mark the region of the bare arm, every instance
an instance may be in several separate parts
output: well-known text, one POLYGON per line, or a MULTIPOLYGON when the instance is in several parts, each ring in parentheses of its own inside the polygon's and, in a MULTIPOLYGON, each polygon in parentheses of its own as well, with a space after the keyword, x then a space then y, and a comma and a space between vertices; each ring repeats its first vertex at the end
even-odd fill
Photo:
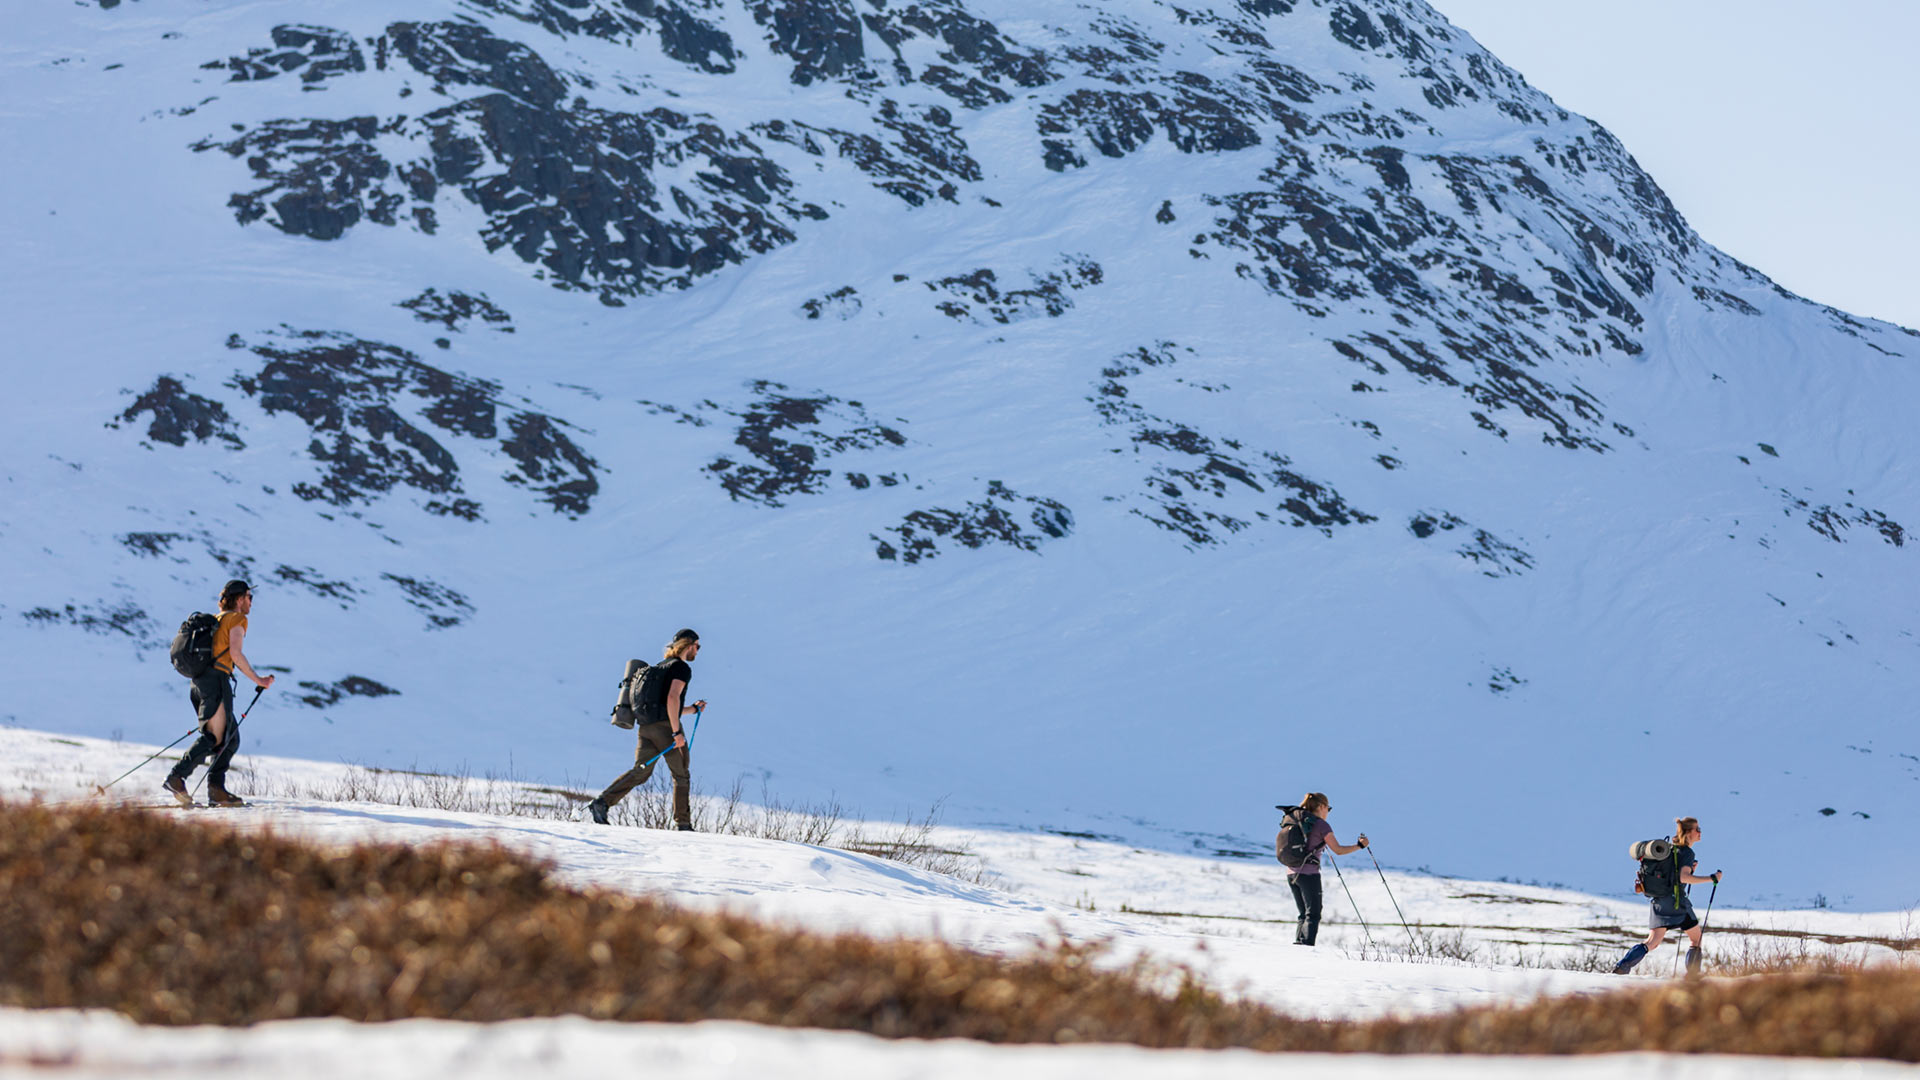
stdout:
MULTIPOLYGON (((685 731, 682 724, 683 698, 686 685, 686 680, 676 679, 671 682, 666 699, 666 707, 670 724, 674 733, 676 746, 685 747, 685 731)), ((706 702, 699 699, 691 705, 696 710, 703 709, 706 702)))
POLYGON ((1327 836, 1326 845, 1335 855, 1346 855, 1368 846, 1368 840, 1365 834, 1360 834, 1357 844, 1342 846, 1330 831, 1327 836))
POLYGON ((229 648, 236 668, 256 685, 263 689, 270 687, 275 677, 268 675, 264 680, 255 673, 242 650, 245 633, 245 627, 236 626, 230 631, 229 648))
POLYGON ((1693 867, 1682 868, 1680 877, 1682 882, 1686 884, 1717 884, 1721 878, 1722 872, 1718 871, 1706 876, 1699 876, 1692 873, 1693 867))

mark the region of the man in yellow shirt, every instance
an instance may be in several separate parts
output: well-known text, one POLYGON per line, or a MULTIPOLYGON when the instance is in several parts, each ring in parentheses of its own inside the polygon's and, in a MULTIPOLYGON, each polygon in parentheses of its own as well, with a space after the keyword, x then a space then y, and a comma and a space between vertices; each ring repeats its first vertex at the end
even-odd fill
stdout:
POLYGON ((183 806, 192 806, 186 779, 210 753, 214 754, 208 774, 208 805, 221 808, 246 804, 227 790, 224 781, 239 742, 237 724, 233 722, 234 672, 236 668, 262 690, 272 685, 275 676, 258 677, 244 653, 243 646, 252 604, 250 587, 244 580, 229 580, 220 594, 218 624, 213 636, 214 664, 192 682, 191 696, 202 734, 171 772, 163 785, 183 806))

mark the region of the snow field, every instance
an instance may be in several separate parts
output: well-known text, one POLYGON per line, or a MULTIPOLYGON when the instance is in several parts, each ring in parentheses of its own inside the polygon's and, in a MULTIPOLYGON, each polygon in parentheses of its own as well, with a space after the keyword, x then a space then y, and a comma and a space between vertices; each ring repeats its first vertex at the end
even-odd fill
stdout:
POLYGON ((1151 1050, 1111 1046, 1000 1046, 956 1040, 890 1041, 859 1034, 770 1028, 734 1022, 706 1022, 690 1025, 626 1025, 575 1018, 523 1020, 484 1025, 418 1019, 369 1026, 336 1020, 281 1021, 241 1029, 144 1027, 101 1012, 0 1010, 0 1078, 59 1076, 75 1080, 135 1076, 327 1078, 348 1074, 367 1080, 416 1080, 423 1076, 460 1076, 468 1080, 519 1080, 527 1076, 644 1076, 694 1080, 832 1075, 837 1080, 974 1080, 987 1072, 1095 1080, 1204 1076, 1212 1080, 1271 1078, 1277 1068, 1331 1080, 1420 1077, 1430 1080, 1523 1080, 1548 1072, 1565 1080, 1616 1080, 1651 1076, 1667 1080, 1902 1080, 1916 1075, 1914 1067, 1889 1063, 1642 1054, 1555 1058, 1471 1058, 1302 1055, 1281 1059, 1246 1051, 1151 1050))
MULTIPOLYGON (((1342 861, 1351 901, 1330 870, 1320 947, 1293 946, 1293 905, 1278 863, 1173 853, 1109 838, 985 829, 933 828, 929 839, 942 847, 971 853, 988 884, 979 884, 839 848, 744 836, 599 826, 556 816, 473 812, 272 794, 336 789, 355 771, 348 766, 274 758, 245 758, 235 789, 255 793, 253 805, 238 811, 151 811, 274 831, 323 843, 493 841, 551 860, 565 884, 649 893, 694 908, 727 910, 816 931, 933 938, 1011 956, 1053 940, 1108 942, 1107 962, 1189 966, 1219 990, 1265 1002, 1295 1016, 1333 1019, 1403 1015, 1618 987, 1622 979, 1560 968, 1581 954, 1615 955, 1643 933, 1645 904, 1547 887, 1461 880, 1395 870, 1377 874, 1369 861, 1342 861), (1394 917, 1389 885, 1424 945, 1413 949, 1394 917), (1352 922, 1353 904, 1369 919, 1371 933, 1352 922)), ((132 765, 154 748, 0 728, 0 798, 78 799, 132 765)), ((1833 937, 1913 938, 1914 914, 1737 910, 1725 905, 1713 911, 1713 923, 1833 937)), ((136 806, 163 804, 164 758, 114 788, 114 797, 136 806)), ((504 781, 469 780, 468 785, 496 805, 542 799, 541 789, 504 781)), ((1881 961, 1893 955, 1885 948, 1794 939, 1815 956, 1881 961)), ((1708 934, 1709 960, 1739 947, 1740 936, 1708 934)), ((1664 976, 1674 953, 1663 948, 1642 969, 1642 978, 1664 976)), ((887 835, 886 824, 868 822, 870 835, 887 835)), ((635 799, 665 783, 661 773, 635 799)))

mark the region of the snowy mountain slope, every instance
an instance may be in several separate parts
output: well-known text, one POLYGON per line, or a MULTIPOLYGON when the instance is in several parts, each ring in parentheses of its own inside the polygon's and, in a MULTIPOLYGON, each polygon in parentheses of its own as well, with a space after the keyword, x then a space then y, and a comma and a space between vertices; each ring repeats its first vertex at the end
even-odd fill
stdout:
POLYGON ((319 0, 299 5, 138 0, 41 11, 0 46, 6 142, 33 166, 4 173, 9 394, 0 612, 11 723, 165 742, 186 715, 163 639, 231 573, 261 585, 250 652, 288 672, 248 733, 273 753, 611 779, 627 749, 599 719, 622 661, 688 624, 708 639, 695 690, 712 700, 698 773, 712 787, 746 771, 791 797, 835 792, 877 813, 919 809, 942 795, 961 822, 1059 828, 1259 855, 1275 804, 1317 787, 1408 866, 1619 888, 1622 845, 1697 813, 1743 901, 1893 907, 1914 902, 1893 824, 1914 811, 1920 761, 1900 712, 1916 688, 1911 557, 1913 334, 1800 301, 1696 237, 1610 135, 1555 106, 1421 3, 972 4, 815 0, 645 4, 319 0))

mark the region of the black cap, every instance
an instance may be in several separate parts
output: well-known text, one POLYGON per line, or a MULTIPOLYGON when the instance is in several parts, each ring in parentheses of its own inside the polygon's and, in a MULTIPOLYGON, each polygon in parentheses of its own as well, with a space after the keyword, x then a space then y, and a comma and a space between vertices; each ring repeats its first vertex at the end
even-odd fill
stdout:
POLYGON ((699 641, 699 635, 693 630, 689 628, 683 628, 675 633, 672 641, 677 642, 684 640, 699 641))
POLYGON ((247 582, 241 579, 230 579, 223 587, 220 594, 224 597, 237 597, 251 593, 251 587, 247 582))

